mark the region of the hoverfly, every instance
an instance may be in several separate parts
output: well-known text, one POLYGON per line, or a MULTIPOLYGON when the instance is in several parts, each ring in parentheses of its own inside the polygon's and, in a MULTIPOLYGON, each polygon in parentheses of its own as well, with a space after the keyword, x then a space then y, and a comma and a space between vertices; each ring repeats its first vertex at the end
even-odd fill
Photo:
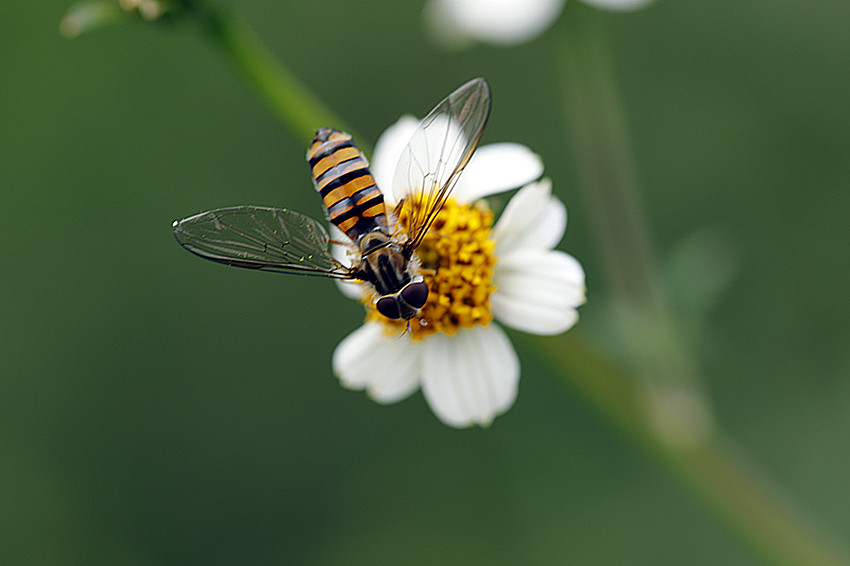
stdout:
POLYGON ((263 270, 366 282, 375 289, 375 308, 386 318, 411 320, 426 303, 430 290, 412 261, 413 255, 448 198, 477 146, 488 118, 491 104, 489 87, 485 79, 477 78, 464 84, 439 103, 421 122, 401 155, 394 176, 392 189, 397 205, 392 213, 387 211, 382 193, 369 170, 367 161, 348 134, 328 128, 319 129, 307 153, 316 189, 321 195, 328 219, 346 235, 353 258, 360 258, 351 266, 346 266, 330 255, 328 234, 320 222, 292 210, 252 206, 221 208, 198 214, 173 223, 174 236, 182 246, 198 256, 228 265, 263 270), (394 229, 396 216, 406 212, 407 221, 403 229, 394 229))

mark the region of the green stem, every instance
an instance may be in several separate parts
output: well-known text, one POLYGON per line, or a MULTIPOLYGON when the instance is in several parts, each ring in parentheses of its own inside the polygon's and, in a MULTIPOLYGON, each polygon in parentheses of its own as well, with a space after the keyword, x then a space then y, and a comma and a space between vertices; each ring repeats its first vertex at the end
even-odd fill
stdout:
POLYGON ((850 566, 849 552, 831 537, 744 455, 743 451, 715 427, 692 354, 686 349, 659 280, 638 193, 623 114, 618 97, 604 33, 595 11, 573 4, 562 19, 568 23, 557 47, 567 113, 577 154, 581 181, 592 212, 602 256, 619 316, 618 322, 631 372, 627 375, 577 339, 535 341, 532 347, 544 348, 543 354, 597 409, 672 472, 691 492, 744 542, 769 563, 784 566, 850 566))
POLYGON ((601 23, 590 10, 581 6, 570 7, 566 20, 568 25, 561 33, 557 56, 560 67, 563 89, 566 95, 565 107, 574 144, 581 183, 592 212, 606 272, 615 293, 631 304, 652 304, 658 299, 654 285, 655 260, 649 242, 647 224, 638 196, 637 183, 622 110, 619 100, 601 23))
POLYGON ((363 142, 364 138, 357 136, 346 123, 319 100, 287 69, 280 64, 246 24, 231 11, 215 7, 206 2, 195 1, 188 4, 210 40, 237 68, 256 92, 299 143, 306 144, 320 127, 331 127, 344 130, 352 134, 364 152, 368 149, 363 142))
MULTIPOLYGON (((576 153, 581 188, 589 206, 613 302, 616 326, 623 349, 635 371, 634 375, 644 382, 646 400, 656 414, 672 413, 664 404, 674 394, 688 396, 697 409, 691 417, 701 419, 700 427, 711 426, 711 411, 696 366, 678 322, 671 311, 664 288, 660 283, 656 261, 641 203, 623 112, 619 99, 603 27, 596 12, 576 3, 565 18, 569 26, 563 29, 557 49, 565 98, 565 108, 576 153)), ((667 420, 674 427, 682 424, 667 420)))
POLYGON ((639 446, 654 457, 690 490, 694 496, 740 540, 755 551, 765 562, 779 566, 850 566, 850 553, 795 502, 730 439, 715 429, 695 442, 684 444, 670 442, 647 416, 638 384, 573 333, 562 339, 526 339, 527 347, 539 349, 541 356, 596 408, 639 446))

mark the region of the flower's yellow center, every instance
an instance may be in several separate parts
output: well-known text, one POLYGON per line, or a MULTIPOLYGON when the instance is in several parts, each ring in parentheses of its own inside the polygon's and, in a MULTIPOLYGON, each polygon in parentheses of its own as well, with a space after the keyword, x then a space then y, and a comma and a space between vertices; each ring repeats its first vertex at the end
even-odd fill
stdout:
MULTIPOLYGON (((429 288, 428 301, 415 317, 409 321, 388 319, 377 312, 372 300, 366 298, 367 320, 384 322, 388 334, 396 336, 408 330, 413 340, 421 340, 426 336, 439 332, 452 336, 461 328, 469 328, 479 325, 486 326, 491 321, 490 296, 495 290, 493 271, 496 260, 494 253, 495 243, 490 237, 493 223, 493 213, 482 200, 474 205, 460 205, 449 198, 415 253, 420 262, 420 272, 429 288)), ((399 226, 404 227, 408 221, 407 206, 398 220, 399 226)))

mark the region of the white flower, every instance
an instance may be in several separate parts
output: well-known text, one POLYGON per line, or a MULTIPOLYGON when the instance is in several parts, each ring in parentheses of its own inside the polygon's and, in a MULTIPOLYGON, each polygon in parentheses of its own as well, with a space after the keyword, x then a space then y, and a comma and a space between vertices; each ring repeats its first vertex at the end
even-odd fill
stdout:
MULTIPOLYGON (((476 40, 497 45, 513 45, 531 40, 551 26, 561 13, 566 0, 427 0, 423 14, 429 29, 439 41, 448 47, 457 48, 463 47, 476 40)), ((636 10, 649 4, 654 0, 583 0, 588 4, 598 8, 616 11, 636 10)))
MULTIPOLYGON (((427 270, 429 257, 438 257, 440 268, 431 276, 425 275, 431 289, 429 303, 421 310, 422 319, 405 332, 404 322, 390 321, 376 314, 341 342, 333 356, 333 368, 345 387, 365 390, 378 403, 393 403, 408 397, 420 387, 429 406, 444 423, 456 427, 486 425, 513 405, 517 395, 520 370, 518 357, 506 334, 492 320, 531 333, 552 335, 566 331, 577 322, 576 308, 585 301, 584 272, 574 257, 553 249, 565 233, 566 208, 552 193, 549 179, 534 182, 544 170, 540 158, 522 145, 505 143, 480 147, 469 162, 449 200, 417 253, 427 270), (492 213, 479 198, 521 186, 493 227, 492 213)), ((375 148, 371 170, 379 186, 390 187, 398 158, 418 123, 413 117, 404 117, 381 136, 375 148)), ((363 296, 360 284, 340 283, 347 296, 363 296)), ((392 211, 392 196, 385 194, 392 211)))

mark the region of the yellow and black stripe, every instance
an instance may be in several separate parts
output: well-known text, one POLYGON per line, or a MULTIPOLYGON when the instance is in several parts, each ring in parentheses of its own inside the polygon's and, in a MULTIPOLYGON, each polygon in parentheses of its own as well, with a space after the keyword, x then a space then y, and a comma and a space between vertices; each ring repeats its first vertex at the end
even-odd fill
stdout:
POLYGON ((323 128, 318 130, 308 151, 307 156, 315 182, 316 188, 322 197, 330 221, 338 227, 356 243, 365 234, 376 229, 388 232, 388 226, 383 196, 368 168, 367 162, 348 134, 328 128, 323 128))

